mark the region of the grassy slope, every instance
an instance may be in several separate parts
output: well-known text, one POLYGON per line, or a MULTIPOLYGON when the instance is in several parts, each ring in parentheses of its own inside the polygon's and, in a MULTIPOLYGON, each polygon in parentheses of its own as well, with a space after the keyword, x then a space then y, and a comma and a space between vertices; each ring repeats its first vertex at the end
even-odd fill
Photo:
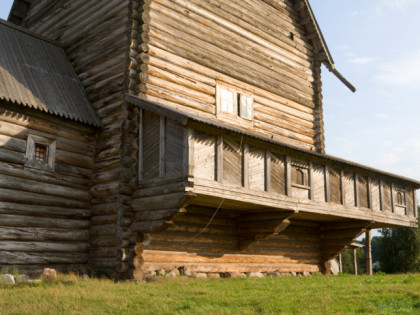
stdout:
POLYGON ((411 314, 420 314, 420 274, 414 275, 358 276, 322 277, 324 276, 289 278, 244 279, 194 279, 181 278, 171 279, 163 278, 151 283, 114 283, 109 280, 79 280, 67 284, 60 282, 46 283, 36 286, 27 285, 7 286, 0 286, 0 314, 22 313, 77 314, 91 313, 98 314, 171 314, 175 313, 188 314, 242 314, 269 313, 324 314, 328 313, 411 314))

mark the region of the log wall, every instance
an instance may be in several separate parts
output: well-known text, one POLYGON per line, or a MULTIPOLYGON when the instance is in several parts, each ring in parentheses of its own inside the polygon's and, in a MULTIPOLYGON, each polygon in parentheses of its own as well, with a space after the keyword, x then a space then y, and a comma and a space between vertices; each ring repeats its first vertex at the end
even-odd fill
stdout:
POLYGON ((219 1, 145 0, 142 13, 143 21, 141 38, 142 44, 139 51, 141 55, 139 96, 166 106, 214 119, 221 119, 230 124, 308 149, 323 151, 322 101, 320 75, 320 62, 316 61, 311 43, 305 36, 304 26, 300 25, 300 18, 289 1, 278 2, 274 8, 268 1, 256 0, 237 1, 225 0, 219 1), (216 86, 218 82, 227 83, 242 91, 246 91, 254 95, 254 120, 250 122, 238 117, 226 115, 216 115, 216 86))
POLYGON ((86 127, 54 120, 44 114, 41 118, 3 108, 0 111, 0 268, 38 269, 47 266, 54 266, 62 270, 87 269, 90 245, 89 238, 91 196, 90 191, 92 180, 94 162, 93 158, 94 148, 93 143, 94 131, 86 127), (54 171, 37 169, 25 166, 25 159, 28 134, 56 140, 56 151, 54 171))
POLYGON ((61 1, 44 0, 32 7, 23 25, 36 32, 51 39, 62 43, 70 60, 84 87, 88 97, 103 124, 97 135, 92 192, 93 197, 91 237, 92 244, 91 261, 93 267, 123 274, 127 271, 121 259, 126 254, 123 249, 127 244, 127 228, 130 223, 130 194, 129 183, 133 176, 131 168, 133 163, 131 156, 132 146, 125 132, 131 128, 128 110, 123 101, 123 96, 130 86, 130 66, 137 63, 135 56, 130 55, 130 31, 135 23, 135 16, 132 4, 127 0, 117 0, 105 1, 95 0, 87 1, 83 0, 61 1))
POLYGON ((144 262, 143 270, 147 272, 162 269, 169 271, 179 268, 187 269, 193 272, 272 272, 276 271, 285 272, 320 272, 321 257, 319 233, 319 223, 308 221, 293 220, 286 230, 267 240, 263 240, 256 243, 251 247, 242 251, 238 249, 237 221, 241 213, 237 211, 220 210, 205 230, 205 228, 216 209, 192 206, 187 208, 187 214, 176 216, 173 226, 162 232, 150 234, 150 240, 144 248, 143 256, 144 262))

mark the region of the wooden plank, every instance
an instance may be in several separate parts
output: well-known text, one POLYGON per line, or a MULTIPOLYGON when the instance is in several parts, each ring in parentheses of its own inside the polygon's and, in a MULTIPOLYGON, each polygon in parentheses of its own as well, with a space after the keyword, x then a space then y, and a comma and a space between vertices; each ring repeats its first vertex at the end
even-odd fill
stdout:
POLYGON ((285 161, 285 157, 272 152, 271 151, 270 156, 271 164, 270 162, 271 174, 271 188, 273 193, 281 194, 282 195, 286 195, 286 182, 285 161))

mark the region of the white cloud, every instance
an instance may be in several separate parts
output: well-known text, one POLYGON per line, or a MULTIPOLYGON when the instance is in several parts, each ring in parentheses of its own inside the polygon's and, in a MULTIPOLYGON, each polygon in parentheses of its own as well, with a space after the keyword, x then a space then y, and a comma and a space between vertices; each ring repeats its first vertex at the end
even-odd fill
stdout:
POLYGON ((408 6, 412 4, 416 3, 417 0, 382 0, 381 3, 381 5, 386 6, 393 9, 404 9, 408 6))
POLYGON ((362 65, 368 64, 376 60, 375 58, 367 57, 361 57, 357 58, 353 58, 349 60, 350 62, 355 64, 362 65))
POLYGON ((395 61, 385 64, 381 65, 378 70, 379 74, 375 75, 375 79, 381 84, 400 87, 415 88, 417 89, 420 84, 420 50, 411 52, 405 54, 401 57, 395 61))
POLYGON ((388 119, 392 118, 388 115, 384 113, 379 113, 374 116, 378 119, 388 119))

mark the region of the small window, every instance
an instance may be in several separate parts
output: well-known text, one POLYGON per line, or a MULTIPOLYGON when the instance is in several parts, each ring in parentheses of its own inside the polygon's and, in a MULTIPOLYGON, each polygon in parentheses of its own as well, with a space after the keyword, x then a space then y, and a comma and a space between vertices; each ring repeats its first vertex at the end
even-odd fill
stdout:
POLYGON ((297 169, 296 172, 296 184, 301 185, 305 185, 305 176, 304 172, 300 169, 297 169))
POLYGON ((55 159, 56 143, 55 139, 52 139, 36 135, 28 135, 27 142, 27 147, 25 161, 25 166, 30 168, 34 168, 46 170, 53 170, 54 168, 55 159))
POLYGON ((42 144, 36 143, 35 142, 35 147, 34 160, 35 160, 43 162, 47 162, 48 160, 48 146, 42 144))
POLYGON ((308 185, 308 169, 303 167, 297 166, 292 166, 292 185, 303 186, 307 187, 308 185))
POLYGON ((217 86, 217 112, 226 113, 243 118, 249 120, 253 120, 253 97, 252 93, 245 92, 237 88, 234 88, 219 84, 217 86))

